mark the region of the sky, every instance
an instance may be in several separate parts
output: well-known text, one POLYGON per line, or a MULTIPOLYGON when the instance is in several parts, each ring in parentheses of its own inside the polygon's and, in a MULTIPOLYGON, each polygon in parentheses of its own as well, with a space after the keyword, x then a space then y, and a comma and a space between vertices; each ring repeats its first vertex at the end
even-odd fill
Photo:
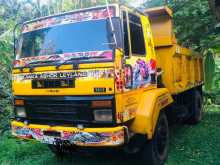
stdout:
MULTIPOLYGON (((129 5, 134 7, 138 7, 142 4, 148 1, 153 1, 151 0, 127 0, 129 5)), ((40 0, 41 4, 41 5, 45 5, 49 3, 50 0, 40 0)), ((33 0, 31 1, 35 1, 37 0, 33 0)))
MULTIPOLYGON (((40 3, 43 5, 45 5, 49 3, 49 0, 40 0, 40 3)), ((31 0, 35 2, 37 1, 35 0, 31 0)))
MULTIPOLYGON (((130 0, 129 5, 136 7, 137 7, 145 2, 150 1, 152 0, 130 0)), ((49 0, 40 0, 42 5, 48 4, 49 2, 49 0)), ((37 0, 32 0, 35 1, 37 0)))
POLYGON ((129 6, 130 5, 134 7, 137 7, 144 3, 148 1, 152 1, 150 0, 132 0, 129 2, 129 6))

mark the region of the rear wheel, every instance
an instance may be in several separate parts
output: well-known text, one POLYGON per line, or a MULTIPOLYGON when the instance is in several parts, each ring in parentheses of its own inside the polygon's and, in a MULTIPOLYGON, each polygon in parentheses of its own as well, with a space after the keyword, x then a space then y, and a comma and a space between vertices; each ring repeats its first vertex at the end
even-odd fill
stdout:
POLYGON ((164 165, 168 155, 169 141, 169 131, 167 118, 164 112, 161 112, 158 120, 153 139, 149 141, 145 144, 141 154, 142 154, 142 160, 144 164, 153 165, 164 165))
POLYGON ((199 123, 202 119, 203 109, 203 100, 202 96, 198 90, 195 90, 193 93, 192 100, 191 104, 189 108, 190 116, 187 122, 189 124, 195 124, 199 123))

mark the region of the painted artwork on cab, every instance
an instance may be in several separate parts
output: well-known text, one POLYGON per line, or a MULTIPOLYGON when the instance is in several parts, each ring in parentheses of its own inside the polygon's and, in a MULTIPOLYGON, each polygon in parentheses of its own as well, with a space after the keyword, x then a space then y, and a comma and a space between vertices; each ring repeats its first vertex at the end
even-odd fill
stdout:
POLYGON ((140 88, 141 88, 147 85, 152 84, 153 81, 156 81, 154 80, 152 80, 152 75, 156 75, 156 61, 152 59, 147 63, 143 60, 142 59, 138 59, 135 63, 135 64, 130 67, 132 68, 126 67, 125 68, 125 85, 126 89, 128 87, 133 89, 140 88))
POLYGON ((150 84, 152 82, 151 78, 151 74, 155 74, 156 72, 156 61, 152 59, 151 59, 149 63, 147 63, 143 60, 139 59, 136 62, 136 63, 133 68, 133 88, 138 88, 142 87, 147 84, 150 84))

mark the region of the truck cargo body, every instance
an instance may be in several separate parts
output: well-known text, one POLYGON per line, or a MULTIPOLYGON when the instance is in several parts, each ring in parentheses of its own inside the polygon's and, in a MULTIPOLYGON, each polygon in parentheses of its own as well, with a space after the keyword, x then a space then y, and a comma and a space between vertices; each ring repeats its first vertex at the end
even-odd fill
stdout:
POLYGON ((162 77, 162 82, 166 88, 168 88, 170 92, 174 95, 185 91, 195 87, 195 86, 199 86, 203 84, 203 61, 202 56, 198 53, 188 49, 180 46, 177 42, 177 40, 173 31, 172 12, 168 7, 158 7, 156 8, 148 9, 145 11, 148 15, 150 20, 151 28, 152 28, 155 47, 157 58, 157 68, 161 68, 163 72, 162 77))

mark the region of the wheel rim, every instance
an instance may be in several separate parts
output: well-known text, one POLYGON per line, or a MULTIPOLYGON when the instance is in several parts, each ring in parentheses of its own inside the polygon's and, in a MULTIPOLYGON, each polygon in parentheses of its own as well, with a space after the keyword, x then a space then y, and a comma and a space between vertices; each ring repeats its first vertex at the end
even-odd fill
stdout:
POLYGON ((159 159, 163 159, 166 155, 168 140, 168 131, 167 124, 164 119, 163 119, 159 125, 158 128, 156 144, 158 156, 161 158, 159 159))

